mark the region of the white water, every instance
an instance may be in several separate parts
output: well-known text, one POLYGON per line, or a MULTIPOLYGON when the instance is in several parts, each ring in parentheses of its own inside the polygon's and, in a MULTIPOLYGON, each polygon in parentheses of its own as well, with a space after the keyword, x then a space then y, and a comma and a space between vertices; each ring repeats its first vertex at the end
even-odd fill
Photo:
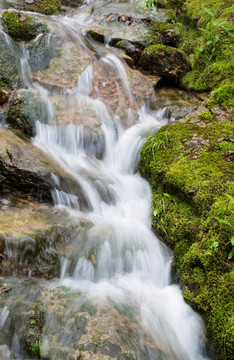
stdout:
MULTIPOLYGON (((85 217, 94 223, 87 233, 84 245, 79 255, 73 274, 66 278, 69 261, 65 258, 61 259, 61 274, 60 285, 77 288, 90 299, 113 300, 117 302, 130 304, 140 311, 140 323, 145 332, 152 336, 157 347, 164 350, 170 360, 205 360, 203 353, 203 325, 201 320, 184 301, 179 286, 171 284, 170 269, 172 254, 157 238, 153 233, 150 226, 151 206, 151 191, 149 186, 137 172, 137 165, 140 149, 149 136, 168 122, 163 110, 159 112, 152 112, 145 106, 138 109, 139 117, 137 123, 127 128, 121 123, 116 121, 116 117, 101 99, 90 98, 93 78, 93 65, 88 66, 79 78, 76 86, 71 90, 64 90, 64 99, 74 100, 79 104, 85 104, 94 110, 101 124, 97 142, 102 142, 103 154, 101 158, 95 156, 96 150, 95 134, 87 135, 87 129, 82 125, 71 124, 56 126, 56 113, 49 99, 47 90, 30 80, 30 71, 25 53, 22 64, 25 83, 37 89, 46 106, 49 121, 46 125, 38 120, 36 124, 36 136, 32 142, 57 161, 59 165, 77 181, 83 192, 88 206, 83 209, 78 194, 66 192, 57 178, 52 175, 54 183, 53 197, 56 207, 66 209, 75 218, 85 217), (90 259, 91 251, 96 261, 90 259)), ((103 64, 110 66, 114 69, 131 104, 130 112, 135 107, 125 68, 121 60, 111 53, 102 57, 103 64)), ((70 34, 74 38, 76 30, 72 26, 84 15, 69 21, 69 17, 56 20, 61 22, 61 29, 66 27, 66 34, 70 34)), ((77 40, 81 37, 78 33, 77 40)))

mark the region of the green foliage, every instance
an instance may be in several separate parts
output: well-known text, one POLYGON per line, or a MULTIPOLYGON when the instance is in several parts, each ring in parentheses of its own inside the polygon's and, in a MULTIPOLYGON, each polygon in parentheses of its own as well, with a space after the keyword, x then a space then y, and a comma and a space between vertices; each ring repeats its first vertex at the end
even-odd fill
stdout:
POLYGON ((141 7, 145 10, 149 10, 153 12, 156 12, 157 8, 157 2, 159 1, 155 0, 142 0, 140 4, 141 7))

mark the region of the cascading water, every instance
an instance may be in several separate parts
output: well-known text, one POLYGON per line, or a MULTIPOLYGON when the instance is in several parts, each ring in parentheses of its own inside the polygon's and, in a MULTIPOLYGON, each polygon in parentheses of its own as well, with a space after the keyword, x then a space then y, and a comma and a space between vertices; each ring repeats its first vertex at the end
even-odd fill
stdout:
MULTIPOLYGON (((170 270, 172 256, 170 252, 157 238, 153 233, 150 226, 151 204, 151 192, 148 184, 137 172, 137 164, 140 149, 148 137, 169 121, 164 111, 152 112, 146 104, 139 108, 133 97, 123 62, 107 47, 103 54, 97 50, 92 62, 81 74, 74 89, 63 89, 61 99, 67 109, 67 124, 58 124, 56 110, 51 100, 57 90, 47 90, 37 83, 32 81, 30 68, 27 59, 27 50, 23 51, 22 64, 25 84, 38 92, 46 110, 46 123, 38 118, 33 143, 51 157, 69 174, 76 179, 85 200, 81 200, 72 187, 66 186, 53 174, 54 189, 52 193, 55 206, 66 210, 75 219, 85 218, 92 224, 78 242, 79 251, 74 264, 65 255, 61 260, 61 274, 59 286, 78 289, 86 299, 125 304, 137 310, 139 326, 152 338, 157 349, 161 349, 164 355, 158 355, 148 352, 145 358, 151 360, 155 359, 196 360, 205 360, 203 338, 203 325, 201 320, 184 301, 179 286, 171 283, 170 270), (97 63, 104 69, 107 76, 102 82, 108 82, 108 71, 114 72, 117 79, 115 83, 120 102, 124 102, 122 95, 127 99, 129 108, 122 122, 105 100, 98 97, 99 90, 94 77, 94 68, 97 63), (83 124, 69 123, 69 114, 76 108, 90 109, 98 124, 97 128, 83 124), (132 120, 133 111, 138 113, 137 121, 132 120)), ((86 47, 81 30, 85 29, 85 22, 92 22, 92 16, 87 17, 85 10, 61 17, 57 17, 52 20, 53 26, 80 46, 86 47)), ((46 334, 42 339, 42 346, 47 343, 46 334)), ((57 359, 58 355, 49 354, 51 359, 57 359)), ((67 337, 63 342, 70 345, 67 337)), ((3 315, 7 317, 7 308, 3 315)), ((87 46, 86 51, 92 53, 87 46)), ((96 44, 92 43, 92 50, 96 44)))

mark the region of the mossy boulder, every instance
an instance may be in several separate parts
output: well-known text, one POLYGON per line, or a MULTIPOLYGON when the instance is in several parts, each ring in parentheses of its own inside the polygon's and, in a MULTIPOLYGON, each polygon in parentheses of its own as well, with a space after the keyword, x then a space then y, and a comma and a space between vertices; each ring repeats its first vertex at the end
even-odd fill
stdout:
POLYGON ((141 174, 150 182, 153 192, 152 225, 154 229, 174 251, 175 261, 173 267, 179 273, 184 298, 194 309, 202 314, 206 322, 209 336, 214 345, 219 359, 225 358, 231 360, 232 356, 231 331, 231 313, 230 309, 232 301, 230 283, 233 259, 232 254, 233 246, 231 240, 233 233, 234 208, 233 199, 234 195, 232 154, 234 150, 233 137, 234 124, 229 121, 220 123, 207 109, 197 116, 192 116, 188 122, 165 126, 145 144, 141 152, 139 167, 141 174))
POLYGON ((189 67, 187 59, 185 53, 175 48, 163 45, 152 45, 146 48, 145 48, 142 54, 138 63, 138 66, 145 70, 147 70, 156 75, 169 79, 173 80, 177 82, 180 77, 187 71, 189 67))
POLYGON ((63 10, 63 8, 60 1, 56 0, 38 0, 32 1, 18 0, 20 1, 9 0, 8 3, 14 8, 18 10, 22 10, 36 12, 41 13, 47 15, 53 15, 58 13, 63 10))
POLYGON ((2 18, 7 29, 8 33, 13 39, 18 40, 24 40, 28 41, 32 39, 37 35, 42 32, 46 32, 47 31, 47 27, 43 24, 38 21, 37 21, 30 16, 19 12, 13 11, 7 11, 3 13, 2 18))
POLYGON ((21 130, 23 132, 27 135, 32 136, 35 134, 35 124, 37 120, 44 122, 48 122, 48 116, 46 108, 46 104, 41 100, 39 95, 37 91, 35 90, 20 89, 15 93, 10 106, 7 113, 7 122, 12 128, 21 130))

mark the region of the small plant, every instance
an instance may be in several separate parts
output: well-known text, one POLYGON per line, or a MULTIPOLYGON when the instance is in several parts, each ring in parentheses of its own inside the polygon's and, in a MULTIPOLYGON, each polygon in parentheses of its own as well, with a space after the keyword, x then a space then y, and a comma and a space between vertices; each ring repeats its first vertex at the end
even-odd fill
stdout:
POLYGON ((199 28, 199 30, 203 32, 205 34, 206 40, 205 46, 204 48, 202 47, 196 50, 197 54, 199 55, 204 52, 208 53, 204 56, 211 62, 215 57, 217 53, 219 40, 220 40, 220 37, 216 32, 217 29, 220 28, 226 33, 230 36, 233 36, 231 32, 233 28, 228 29, 225 25, 229 24, 228 23, 227 21, 223 21, 215 20, 215 14, 210 10, 204 7, 204 11, 210 16, 210 19, 205 28, 199 28))
POLYGON ((155 12, 157 11, 157 0, 142 0, 142 3, 141 1, 140 5, 144 10, 149 10, 155 12))
POLYGON ((41 346, 41 340, 39 339, 40 340, 36 340, 35 344, 32 348, 32 354, 37 358, 42 359, 41 346))

